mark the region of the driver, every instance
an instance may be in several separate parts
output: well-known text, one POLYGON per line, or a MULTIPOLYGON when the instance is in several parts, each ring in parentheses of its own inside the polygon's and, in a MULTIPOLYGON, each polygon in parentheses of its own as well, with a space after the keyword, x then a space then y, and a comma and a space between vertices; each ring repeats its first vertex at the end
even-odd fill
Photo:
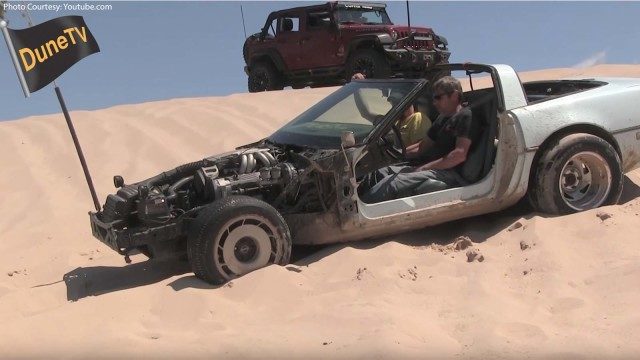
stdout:
POLYGON ((477 137, 480 130, 477 124, 473 124, 471 110, 462 106, 462 87, 458 80, 450 76, 445 76, 437 81, 433 87, 433 103, 438 111, 439 115, 423 140, 406 148, 407 158, 415 160, 420 164, 416 166, 391 166, 380 169, 373 173, 372 180, 377 182, 362 196, 362 200, 368 203, 373 203, 466 185, 466 181, 460 176, 459 171, 466 158, 472 143, 477 137))

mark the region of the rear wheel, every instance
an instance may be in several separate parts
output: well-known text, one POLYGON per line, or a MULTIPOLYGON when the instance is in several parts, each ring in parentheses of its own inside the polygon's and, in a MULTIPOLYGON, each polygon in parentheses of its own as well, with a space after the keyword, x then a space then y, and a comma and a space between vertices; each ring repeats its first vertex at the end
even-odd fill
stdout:
POLYGON ((227 281, 271 264, 285 265, 289 262, 292 244, 288 226, 277 210, 265 202, 246 196, 230 196, 213 203, 198 216, 191 226, 187 244, 188 257, 194 274, 201 279, 213 284, 221 284, 227 281))
POLYGON ((362 73, 367 79, 378 78, 387 78, 391 76, 391 69, 387 60, 383 54, 373 49, 362 49, 360 50, 356 50, 348 59, 346 69, 346 74, 345 74, 347 81, 350 81, 354 73, 362 73))
POLYGON ((268 63, 260 62, 251 67, 248 79, 248 88, 249 92, 256 92, 276 90, 281 90, 284 88, 283 83, 282 76, 274 66, 268 63))
POLYGON ((560 139, 543 153, 537 165, 531 186, 529 196, 530 202, 536 210, 553 214, 566 214, 618 203, 622 190, 623 178, 620 158, 613 146, 603 139, 593 135, 581 133, 572 134, 560 139))

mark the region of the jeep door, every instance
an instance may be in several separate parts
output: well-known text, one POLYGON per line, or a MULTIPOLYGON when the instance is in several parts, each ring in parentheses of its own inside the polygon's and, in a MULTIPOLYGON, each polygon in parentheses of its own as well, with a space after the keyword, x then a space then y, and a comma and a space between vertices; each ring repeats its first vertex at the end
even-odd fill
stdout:
POLYGON ((301 60, 309 69, 335 66, 339 65, 345 60, 337 55, 340 44, 338 37, 338 30, 336 25, 329 10, 309 10, 305 13, 301 43, 301 60))
POLYGON ((300 12, 288 12, 288 13, 280 15, 277 22, 277 33, 275 37, 277 48, 286 66, 289 71, 304 69, 305 67, 301 59, 302 50, 301 47, 303 34, 301 34, 300 27, 300 12))

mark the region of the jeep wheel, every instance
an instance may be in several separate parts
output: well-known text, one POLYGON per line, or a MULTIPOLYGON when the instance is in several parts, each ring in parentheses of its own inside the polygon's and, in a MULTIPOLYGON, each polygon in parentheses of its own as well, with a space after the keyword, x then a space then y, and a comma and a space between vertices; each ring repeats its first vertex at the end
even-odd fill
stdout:
POLYGON ((256 92, 276 90, 282 90, 284 87, 281 75, 271 64, 260 62, 251 67, 248 79, 248 88, 249 92, 256 92))
POLYGON ((373 49, 364 49, 362 50, 358 50, 349 57, 346 68, 346 78, 349 82, 354 73, 363 73, 367 79, 376 78, 387 78, 391 76, 391 69, 384 55, 373 49))
POLYGON ((221 284, 227 281, 271 264, 287 265, 290 258, 292 243, 288 226, 277 210, 265 202, 246 196, 229 196, 213 203, 200 213, 191 226, 187 242, 188 257, 194 274, 199 278, 212 284, 221 284))
POLYGON ((564 214, 596 208, 600 206, 616 204, 620 197, 623 185, 623 179, 620 159, 616 151, 608 142, 601 138, 590 134, 579 133, 569 135, 556 141, 542 154, 533 174, 531 186, 529 190, 529 201, 536 210, 553 214, 564 214))

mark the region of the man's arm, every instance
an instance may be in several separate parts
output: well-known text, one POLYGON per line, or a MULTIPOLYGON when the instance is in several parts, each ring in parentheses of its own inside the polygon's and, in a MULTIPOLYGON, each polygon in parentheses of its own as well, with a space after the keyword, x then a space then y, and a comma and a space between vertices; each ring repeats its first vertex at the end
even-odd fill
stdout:
POLYGON ((471 139, 464 137, 457 137, 456 141, 456 145, 454 149, 449 153, 445 156, 441 158, 428 163, 422 166, 416 167, 414 171, 420 171, 436 169, 442 170, 447 169, 451 169, 465 161, 471 144, 471 139))
POLYGON ((417 158, 425 153, 429 149, 435 144, 427 135, 421 141, 406 147, 406 157, 410 159, 417 158))

